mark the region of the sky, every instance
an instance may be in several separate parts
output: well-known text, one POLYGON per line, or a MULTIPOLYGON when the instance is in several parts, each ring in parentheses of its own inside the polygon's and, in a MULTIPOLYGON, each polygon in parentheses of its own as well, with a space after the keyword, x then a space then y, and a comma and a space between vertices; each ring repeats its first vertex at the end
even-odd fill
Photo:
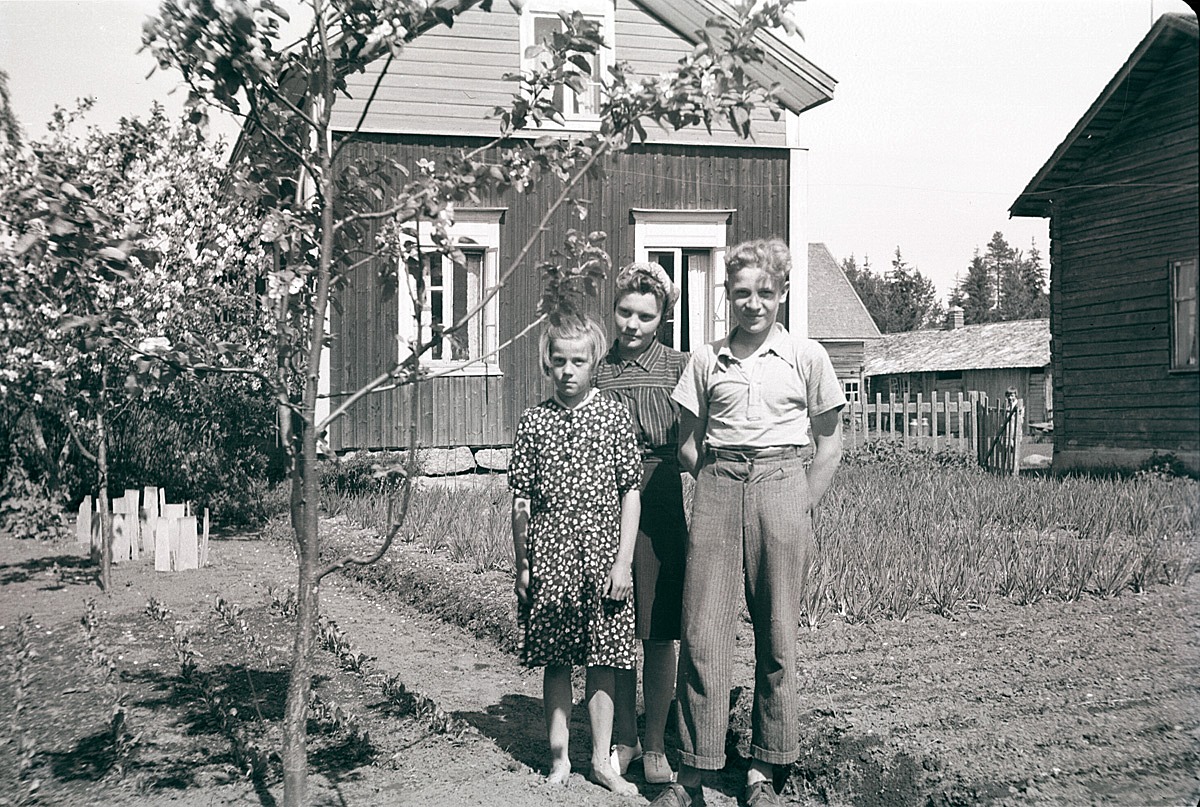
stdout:
MULTIPOLYGON (((852 255, 880 270, 888 268, 896 251, 932 279, 944 298, 977 249, 984 250, 993 233, 1000 230, 1012 245, 1027 250, 1034 243, 1047 260, 1047 220, 1008 217, 1008 207, 1085 112, 1162 12, 1191 12, 1184 0, 805 0, 796 9, 806 57, 838 81, 833 100, 800 116, 803 139, 809 150, 809 240, 824 242, 839 260, 852 255)), ((53 108, 90 94, 97 102, 88 122, 108 128, 123 116, 144 115, 156 99, 173 112, 181 111, 186 95, 173 75, 157 71, 149 53, 139 53, 142 21, 158 7, 155 0, 0 0, 0 66, 7 74, 16 115, 31 137, 42 133, 53 108)), ((231 121, 215 120, 212 133, 232 137, 237 129, 231 121)))

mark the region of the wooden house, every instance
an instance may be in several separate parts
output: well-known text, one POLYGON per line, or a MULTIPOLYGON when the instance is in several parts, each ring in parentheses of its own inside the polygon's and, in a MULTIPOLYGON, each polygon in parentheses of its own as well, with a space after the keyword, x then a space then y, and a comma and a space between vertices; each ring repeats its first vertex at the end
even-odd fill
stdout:
POLYGON ((1200 59, 1196 16, 1170 13, 1161 17, 1010 208, 1012 215, 1050 218, 1050 290, 1054 385, 1054 466, 1056 470, 1136 468, 1155 452, 1173 454, 1195 472, 1200 472, 1200 351, 1197 338, 1198 254, 1200 250, 1200 174, 1198 116, 1200 59))
POLYGON ((1007 390, 1014 387, 1025 404, 1025 423, 1047 422, 1052 411, 1051 393, 1053 377, 1051 368, 1049 319, 1044 319, 962 325, 962 311, 952 310, 945 329, 916 331, 887 334, 869 344, 865 365, 868 398, 876 394, 901 396, 922 394, 926 401, 935 390, 939 397, 977 391, 986 393, 990 400, 1003 400, 1007 390))
POLYGON ((849 401, 859 399, 865 389, 865 355, 867 343, 880 338, 881 334, 872 318, 835 258, 823 243, 809 243, 808 248, 808 335, 822 344, 829 354, 849 401))
MULTIPOLYGON (((649 127, 649 140, 615 157, 602 181, 584 181, 577 195, 591 202, 586 228, 606 231, 614 268, 634 259, 659 261, 683 288, 680 302, 672 313, 669 342, 684 350, 726 333, 723 258, 726 247, 750 237, 781 236, 794 245, 793 289, 806 290, 808 257, 805 227, 806 150, 799 143, 797 114, 831 99, 835 81, 799 54, 791 40, 763 34, 766 60, 755 67, 759 81, 778 83, 786 114, 776 122, 765 109, 754 112, 752 141, 728 131, 685 130, 676 134, 649 127)), ((374 164, 391 161, 410 166, 486 143, 499 129, 492 108, 509 104, 516 85, 502 77, 521 71, 529 47, 559 26, 558 9, 579 10, 598 21, 608 46, 596 59, 596 76, 614 60, 628 61, 639 75, 655 76, 671 70, 692 47, 708 16, 730 12, 726 0, 531 0, 520 15, 503 2, 462 14, 451 29, 436 28, 418 37, 388 69, 359 132, 343 151, 344 159, 374 164)), ((537 354, 537 332, 517 337, 535 317, 543 283, 535 266, 561 244, 568 228, 580 225, 564 210, 466 336, 426 354, 433 378, 420 384, 419 444, 428 447, 510 445, 521 411, 549 394, 537 354), (516 341, 488 361, 467 365, 464 361, 489 354, 516 337, 516 341)), ((467 258, 461 267, 434 257, 426 264, 427 308, 438 321, 454 321, 474 303, 523 245, 559 188, 552 183, 537 191, 484 199, 478 208, 456 208, 453 233, 467 258)), ((375 281, 380 267, 366 264, 352 277, 330 318, 331 345, 322 372, 323 409, 397 361, 397 338, 417 335, 410 294, 383 294, 375 281)), ((403 447, 409 442, 409 389, 377 391, 355 404, 327 435, 332 450, 403 447)), ((379 73, 377 67, 355 77, 333 111, 335 125, 345 133, 354 130, 379 73)), ((553 131, 583 133, 596 127, 599 87, 558 99, 566 123, 553 131)), ((806 333, 807 303, 794 292, 788 324, 806 333)), ((611 288, 604 288, 596 304, 605 321, 612 305, 611 288)))

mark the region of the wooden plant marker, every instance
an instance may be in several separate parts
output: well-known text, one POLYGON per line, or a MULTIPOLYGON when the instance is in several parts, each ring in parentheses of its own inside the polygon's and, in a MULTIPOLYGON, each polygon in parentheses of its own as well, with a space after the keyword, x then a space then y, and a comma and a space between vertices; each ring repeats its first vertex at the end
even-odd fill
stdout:
POLYGON ((142 506, 140 516, 140 524, 141 550, 148 553, 154 546, 154 533, 158 517, 160 516, 158 489, 154 486, 144 486, 142 493, 142 506))
POLYGON ((204 507, 203 530, 199 545, 199 567, 204 567, 208 565, 209 559, 210 512, 208 507, 204 507))
POLYGON ((93 504, 91 495, 85 495, 79 507, 75 528, 76 539, 77 543, 89 543, 92 539, 92 510, 93 504))
POLYGON ((177 523, 178 547, 175 554, 175 562, 174 567, 176 571, 191 570, 199 568, 198 549, 198 540, 197 519, 193 514, 179 519, 177 523))
POLYGON ((154 548, 155 554, 155 571, 162 572, 168 572, 172 571, 170 544, 171 520, 163 517, 158 517, 155 521, 155 528, 154 532, 155 538, 154 548))
POLYGON ((112 563, 118 563, 130 560, 131 556, 130 538, 131 540, 129 514, 122 511, 112 512, 112 563))

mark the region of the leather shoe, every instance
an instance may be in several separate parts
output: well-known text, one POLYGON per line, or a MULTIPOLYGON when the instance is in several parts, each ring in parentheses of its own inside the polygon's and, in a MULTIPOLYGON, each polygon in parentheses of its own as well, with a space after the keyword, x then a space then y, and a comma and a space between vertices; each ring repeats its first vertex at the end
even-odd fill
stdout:
POLYGON ((767 780, 759 780, 747 785, 745 795, 745 807, 782 807, 783 803, 777 794, 771 781, 767 780))

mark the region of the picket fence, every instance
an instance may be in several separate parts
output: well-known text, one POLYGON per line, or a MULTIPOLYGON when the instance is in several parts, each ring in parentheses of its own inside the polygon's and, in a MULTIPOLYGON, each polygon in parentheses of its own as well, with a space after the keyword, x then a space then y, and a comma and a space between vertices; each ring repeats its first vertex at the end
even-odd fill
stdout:
MULTIPOLYGON (((153 554, 155 571, 181 571, 201 568, 209 563, 210 512, 206 506, 201 521, 187 503, 167 503, 164 489, 148 486, 143 489, 127 489, 123 495, 112 500, 109 506, 112 520, 113 540, 112 561, 116 563, 139 560, 143 555, 153 554)), ((90 544, 93 557, 97 557, 101 548, 100 499, 94 503, 89 494, 81 501, 76 520, 76 540, 83 544, 90 544)))
POLYGON ((1019 400, 989 401, 986 392, 976 391, 937 394, 936 390, 927 397, 922 393, 901 395, 876 393, 873 400, 860 398, 851 401, 845 411, 847 444, 854 447, 871 440, 888 439, 936 451, 945 448, 959 450, 977 458, 981 466, 1002 473, 1016 473, 1019 465, 1020 441, 1023 424, 1023 403, 1019 400))

